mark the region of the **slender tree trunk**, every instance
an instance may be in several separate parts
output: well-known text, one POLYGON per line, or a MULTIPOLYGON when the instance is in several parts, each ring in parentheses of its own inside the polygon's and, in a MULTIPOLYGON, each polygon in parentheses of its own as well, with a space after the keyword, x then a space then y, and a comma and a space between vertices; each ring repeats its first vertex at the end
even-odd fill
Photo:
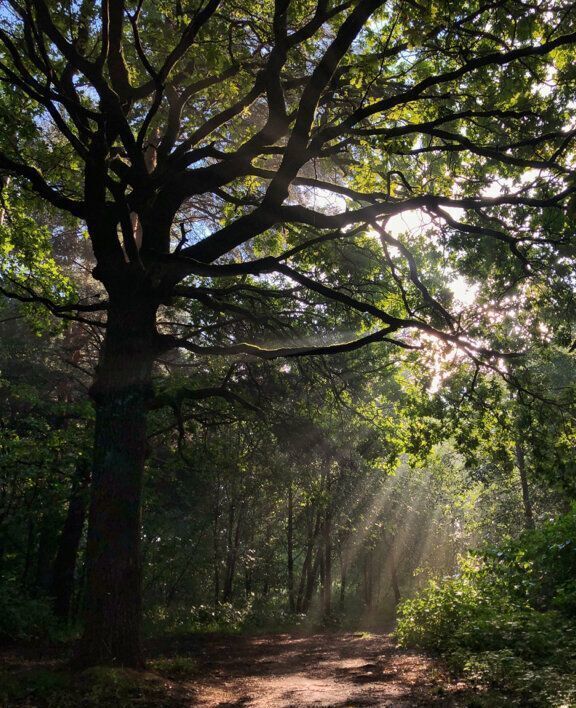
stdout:
MULTIPOLYGON (((254 573, 252 561, 246 557, 243 564, 244 578, 244 592, 246 601, 249 598, 252 592, 253 580, 254 573)), ((254 530, 255 516, 252 516, 246 525, 247 536, 246 539, 246 544, 248 548, 254 548, 254 530)))
POLYGON ((340 573, 341 577, 340 582, 340 594, 339 599, 341 609, 344 607, 346 597, 347 575, 347 559, 345 550, 341 545, 340 552, 340 573))
POLYGON ((331 610, 332 580, 332 555, 331 532, 331 516, 328 511, 324 524, 323 544, 324 560, 323 604, 323 610, 324 614, 329 614, 331 610))
POLYGON ((516 441, 515 446, 515 450, 516 460, 520 478, 521 484, 523 504, 525 520, 525 525, 527 529, 534 529, 535 527, 531 497, 529 487, 524 449, 522 445, 519 441, 516 441))
POLYGON ((307 514, 307 542, 305 555, 301 570, 296 605, 297 612, 302 612, 303 608, 305 589, 305 584, 309 566, 312 560, 313 542, 313 535, 311 514, 307 514))
POLYGON ((293 545, 293 485, 291 479, 288 488, 288 509, 287 532, 287 579, 289 603, 289 611, 294 614, 296 607, 295 603, 294 582, 294 568, 293 545))
POLYGON ((233 533, 234 529, 235 511, 235 507, 232 503, 229 520, 230 522, 228 540, 228 549, 226 567, 225 580, 223 592, 223 602, 229 601, 232 596, 239 548, 240 546, 242 519, 242 514, 243 510, 241 506, 237 516, 235 532, 233 533))
POLYGON ((314 547, 320 528, 320 514, 317 515, 314 527, 312 517, 312 511, 308 519, 308 534, 305 559, 303 563, 300 580, 296 607, 298 612, 307 612, 309 601, 306 600, 308 594, 307 589, 310 583, 310 575, 312 571, 312 563, 314 547))
POLYGON ((323 545, 323 539, 321 539, 318 550, 317 555, 318 560, 319 558, 319 571, 320 589, 319 587, 320 595, 320 608, 322 612, 324 612, 325 596, 325 557, 323 545))
POLYGON ((227 602, 229 599, 232 591, 234 556, 233 538, 235 518, 235 505, 232 500, 229 505, 228 516, 226 559, 222 594, 222 602, 227 602))
POLYGON ((96 410, 94 456, 87 542, 87 582, 85 608, 85 627, 75 660, 77 666, 104 664, 142 668, 144 664, 141 641, 141 498, 144 466, 147 446, 146 431, 146 413, 151 391, 151 373, 155 352, 155 307, 140 296, 134 300, 127 293, 126 301, 111 298, 106 336, 92 393, 96 410))
POLYGON ((88 508, 88 500, 87 493, 90 477, 90 467, 86 459, 82 458, 77 462, 75 478, 73 481, 66 518, 59 538, 57 551, 52 570, 51 594, 53 598, 53 607, 55 615, 64 620, 68 620, 70 616, 71 601, 74 587, 74 579, 80 542, 88 508))
POLYGON ((311 561, 311 552, 309 555, 307 551, 302 567, 300 577, 297 597, 296 602, 296 611, 299 613, 303 611, 304 598, 305 592, 305 587, 308 570, 309 565, 311 561))
POLYGON ((302 611, 306 614, 308 612, 314 593, 321 562, 323 557, 322 548, 319 548, 315 557, 314 563, 309 568, 306 581, 306 587, 302 611))
POLYGON ((383 572, 382 563, 382 556, 381 547, 376 547, 379 549, 375 554, 375 558, 376 570, 373 575, 374 579, 375 591, 374 593, 375 597, 375 604, 378 605, 380 601, 381 597, 381 592, 383 572))
POLYGON ((219 566, 220 562, 219 541, 219 525, 220 511, 219 488, 219 484, 218 486, 216 500, 215 500, 213 512, 213 596, 215 608, 217 608, 220 600, 220 579, 219 566))
POLYGON ((363 563, 363 576, 364 598, 365 604, 367 608, 371 608, 373 603, 373 551, 370 549, 365 552, 363 563))
POLYGON ((391 583, 394 595, 395 603, 397 606, 401 599, 401 594, 397 574, 397 563, 394 539, 391 550, 390 566, 391 576, 391 583))
POLYGON ((44 516, 40 524, 39 535, 36 557, 34 584, 34 594, 45 595, 49 593, 51 585, 51 568, 55 553, 56 543, 56 535, 52 526, 48 518, 44 516))
MULTIPOLYGON (((6 175, 7 176, 0 176, 0 198, 2 195, 3 190, 9 186, 11 177, 6 175)), ((0 226, 4 225, 6 211, 3 199, 0 202, 0 226)))

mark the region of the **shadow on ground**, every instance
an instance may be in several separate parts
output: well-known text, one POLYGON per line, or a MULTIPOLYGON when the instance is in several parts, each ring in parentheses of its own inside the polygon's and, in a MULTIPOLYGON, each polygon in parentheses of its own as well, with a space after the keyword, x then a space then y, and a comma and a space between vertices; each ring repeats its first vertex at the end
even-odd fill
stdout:
POLYGON ((281 634, 249 637, 202 635, 169 637, 149 642, 148 653, 150 659, 147 673, 99 667, 76 675, 69 670, 64 649, 47 651, 38 647, 20 647, 0 654, 0 708, 153 708, 351 708, 365 706, 404 708, 423 706, 461 706, 498 705, 482 702, 482 694, 453 680, 439 662, 419 653, 399 650, 387 634, 346 633, 341 632, 311 635, 281 634))
POLYGON ((397 649, 388 635, 372 635, 348 633, 330 633, 304 637, 284 634, 261 637, 181 637, 174 646, 163 649, 180 656, 195 656, 198 675, 188 682, 198 708, 228 708, 246 706, 257 708, 298 708, 317 706, 339 708, 358 706, 393 706, 399 708, 414 706, 452 706, 465 705, 462 700, 467 687, 451 680, 442 667, 433 660, 420 654, 397 649))

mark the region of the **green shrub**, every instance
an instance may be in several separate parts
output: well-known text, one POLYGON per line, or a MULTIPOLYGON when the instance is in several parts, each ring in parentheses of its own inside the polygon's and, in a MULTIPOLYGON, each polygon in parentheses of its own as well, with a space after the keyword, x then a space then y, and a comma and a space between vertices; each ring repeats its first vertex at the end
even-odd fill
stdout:
POLYGON ((561 666, 532 662, 520 656, 512 649, 501 649, 496 651, 486 651, 467 655, 460 670, 468 680, 487 685, 492 689, 498 689, 505 694, 509 694, 514 704, 521 706, 576 706, 576 673, 568 674, 561 666))
MULTIPOLYGON (((149 608, 146 614, 146 633, 150 635, 159 634, 186 634, 215 632, 229 634, 244 632, 257 633, 267 631, 280 631, 300 626, 307 618, 303 615, 288 612, 286 596, 270 594, 267 598, 249 598, 244 605, 238 607, 230 603, 220 603, 217 608, 211 605, 157 607, 149 608)), ((329 618, 331 622, 336 623, 337 619, 329 618)))
POLYGON ((434 651, 443 654, 453 670, 470 680, 498 690, 509 697, 508 705, 545 706, 576 706, 576 512, 568 514, 497 548, 485 549, 461 560, 459 574, 454 577, 432 581, 415 597, 404 601, 400 606, 396 636, 400 644, 434 651))
POLYGON ((147 611, 145 621, 146 634, 180 634, 214 632, 232 634, 238 633, 241 629, 251 607, 237 608, 229 603, 221 603, 217 608, 209 605, 159 607, 151 608, 147 611))
POLYGON ((569 513, 557 519, 544 524, 536 530, 523 533, 518 539, 509 542, 502 547, 483 550, 481 555, 490 571, 490 575, 501 585, 505 586, 506 592, 512 597, 537 609, 543 610, 555 608, 568 617, 576 618, 576 508, 569 513))

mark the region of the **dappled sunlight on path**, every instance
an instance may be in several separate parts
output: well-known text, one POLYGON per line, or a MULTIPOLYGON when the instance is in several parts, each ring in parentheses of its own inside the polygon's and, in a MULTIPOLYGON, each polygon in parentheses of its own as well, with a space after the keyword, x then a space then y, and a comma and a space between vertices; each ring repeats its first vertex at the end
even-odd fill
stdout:
MULTIPOLYGON (((227 638, 207 639, 199 645, 194 639, 189 649, 200 657, 199 678, 190 682, 189 687, 194 693, 194 705, 200 708, 231 708, 235 707, 276 708, 379 706, 406 708, 413 706, 461 706, 459 699, 466 687, 451 681, 439 665, 429 658, 415 653, 398 650, 389 636, 342 633, 305 637, 292 636, 286 634, 255 638, 227 638)), ((180 655, 187 649, 185 639, 178 650, 180 655)))

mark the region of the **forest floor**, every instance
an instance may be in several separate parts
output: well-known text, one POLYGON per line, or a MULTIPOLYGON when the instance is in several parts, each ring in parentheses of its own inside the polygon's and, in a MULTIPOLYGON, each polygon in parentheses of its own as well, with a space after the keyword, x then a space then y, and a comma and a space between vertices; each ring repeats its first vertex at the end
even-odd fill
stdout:
POLYGON ((351 708, 357 706, 408 708, 419 706, 473 706, 481 696, 468 685, 454 680, 439 662, 419 653, 399 650, 388 635, 378 634, 334 632, 309 636, 282 634, 249 637, 216 635, 197 635, 169 637, 151 642, 149 646, 149 671, 144 674, 112 669, 92 670, 79 676, 68 673, 62 655, 34 656, 12 651, 0 657, 3 663, 0 679, 6 685, 5 694, 0 689, 0 707, 9 708, 15 706, 67 708, 73 706, 128 708, 134 706, 181 708, 295 708, 314 707, 351 708))
POLYGON ((450 706, 462 705, 458 699, 468 687, 452 681, 441 667, 431 659, 413 652, 398 651, 389 636, 345 633, 333 633, 301 637, 286 634, 251 638, 229 638, 200 644, 200 663, 203 668, 201 679, 192 684, 197 708, 227 708, 246 706, 257 708, 312 707, 393 706, 398 708, 434 705, 450 706))

